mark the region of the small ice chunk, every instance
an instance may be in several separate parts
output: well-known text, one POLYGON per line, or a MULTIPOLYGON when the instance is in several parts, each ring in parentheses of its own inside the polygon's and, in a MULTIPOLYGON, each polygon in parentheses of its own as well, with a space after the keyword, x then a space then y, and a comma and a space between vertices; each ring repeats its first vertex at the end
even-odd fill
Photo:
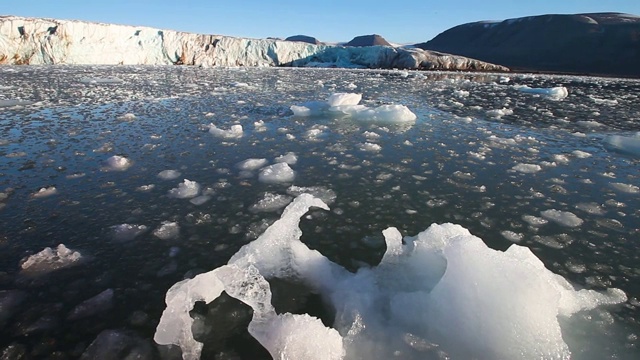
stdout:
POLYGON ((131 160, 123 156, 115 155, 107 159, 106 162, 107 168, 110 170, 119 171, 123 171, 128 169, 132 164, 131 160))
POLYGON ((279 163, 283 162, 288 164, 290 165, 294 165, 298 162, 298 158, 296 154, 292 152, 288 152, 287 154, 281 155, 275 158, 273 162, 279 163))
POLYGON ((414 122, 418 117, 404 105, 382 105, 375 108, 370 108, 358 109, 353 115, 357 120, 382 123, 403 123, 414 122))
POLYGON ((554 222, 560 225, 568 227, 576 227, 580 226, 584 221, 581 219, 572 212, 556 210, 557 209, 550 209, 541 212, 541 216, 546 219, 554 222))
POLYGON ((157 177, 163 180, 172 180, 176 179, 181 176, 181 172, 180 172, 176 170, 163 170, 157 174, 157 177))
POLYGON ((226 130, 216 127, 212 122, 209 126, 209 133, 216 137, 226 139, 235 139, 243 137, 243 129, 242 125, 237 124, 231 126, 229 130, 226 130))
POLYGON ((268 160, 264 158, 251 158, 240 162, 235 165, 237 169, 241 170, 242 171, 254 171, 259 169, 267 165, 268 164, 268 160))
POLYGON ((292 105, 290 108, 294 114, 294 116, 304 117, 315 116, 319 115, 325 112, 329 108, 329 104, 327 102, 319 101, 311 101, 303 103, 302 105, 292 105))
POLYGON ((127 113, 117 117, 117 120, 124 121, 132 121, 136 119, 136 115, 132 113, 127 113))
POLYGON ((34 198, 41 198, 50 196, 58 193, 58 192, 55 186, 51 186, 49 187, 41 188, 36 192, 32 194, 33 199, 34 198))
POLYGON ((513 87, 517 90, 526 93, 536 94, 545 96, 547 98, 554 100, 562 100, 568 96, 568 92, 567 88, 562 86, 558 87, 546 88, 532 88, 525 85, 515 86, 513 87))
POLYGON ((169 240, 177 238, 179 235, 179 226, 177 222, 163 221, 160 227, 159 227, 154 230, 153 235, 163 240, 169 240))
POLYGON ((278 183, 287 183, 292 182, 295 178, 295 171, 289 167, 288 163, 282 162, 271 165, 264 168, 260 171, 258 179, 260 182, 273 184, 278 183))
POLYGON ((367 152, 378 152, 383 148, 379 145, 374 143, 366 142, 358 145, 359 150, 367 152))
POLYGON ((463 90, 454 90, 453 93, 456 96, 460 98, 467 97, 470 95, 469 91, 463 90))
POLYGON ((177 188, 172 188, 174 189, 169 190, 168 195, 169 197, 182 199, 187 198, 192 198, 198 195, 200 191, 200 186, 197 182, 188 180, 189 179, 184 179, 184 182, 179 184, 177 188))
POLYGON ((574 150, 572 153, 575 157, 580 158, 582 159, 591 157, 593 155, 590 153, 579 150, 574 150))
POLYGON ((23 273, 38 275, 45 274, 60 269, 70 267, 78 264, 82 258, 81 254, 68 248, 64 244, 60 244, 54 249, 47 247, 40 252, 23 259, 20 265, 23 273))
POLYGON ((114 293, 113 289, 108 289, 95 296, 81 303, 77 306, 70 312, 68 316, 68 320, 76 320, 93 316, 97 314, 105 312, 109 310, 113 307, 113 297, 114 293))
POLYGON ((133 240, 134 238, 148 230, 148 227, 144 225, 134 225, 124 223, 126 224, 115 225, 111 227, 112 239, 117 242, 124 242, 133 240))
POLYGON ((292 196, 297 197, 303 194, 309 194, 321 200, 328 205, 330 205, 337 199, 337 194, 331 189, 321 186, 300 187, 293 185, 287 189, 287 193, 292 196))
POLYGON ((521 163, 512 167, 512 170, 519 171, 517 172, 525 173, 529 174, 538 172, 542 170, 542 166, 535 164, 529 164, 521 163))
POLYGON ((262 199, 261 199, 256 203, 250 206, 249 210, 253 212, 273 212, 278 211, 288 205, 293 199, 291 196, 284 195, 272 193, 265 193, 262 199))
POLYGON ((362 94, 350 93, 334 93, 328 98, 327 102, 330 107, 333 107, 349 105, 358 105, 362 98, 362 94))
POLYGON ((634 136, 628 136, 612 135, 605 138, 605 142, 610 149, 616 151, 627 154, 636 156, 640 156, 640 132, 634 136))
POLYGON ((211 196, 209 195, 200 195, 202 196, 198 196, 191 199, 190 202, 191 203, 197 206, 201 205, 205 203, 211 199, 211 196))
POLYGON ((500 119, 504 116, 510 115, 514 114, 512 109, 504 108, 500 108, 502 109, 497 109, 489 110, 486 112, 487 116, 500 119))
POLYGON ((631 194, 636 194, 640 193, 640 187, 635 185, 617 182, 615 183, 611 183, 610 186, 614 189, 620 192, 631 194))
POLYGON ((519 243, 524 238, 524 234, 520 233, 517 233, 513 231, 507 230, 501 232, 501 235, 506 239, 510 241, 515 243, 519 243))
POLYGON ((544 219, 545 218, 538 217, 531 215, 524 215, 523 214, 522 219, 530 225, 536 227, 538 227, 544 225, 548 223, 548 220, 544 219))

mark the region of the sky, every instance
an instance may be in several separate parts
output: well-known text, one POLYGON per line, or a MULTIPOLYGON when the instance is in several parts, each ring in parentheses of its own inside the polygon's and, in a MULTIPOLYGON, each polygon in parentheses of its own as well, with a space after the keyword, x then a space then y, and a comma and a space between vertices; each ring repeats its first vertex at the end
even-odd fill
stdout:
POLYGON ((362 0, 184 0, 40 0, 12 1, 4 0, 0 7, 0 15, 10 15, 67 19, 150 27, 190 32, 254 38, 277 37, 281 38, 301 34, 316 37, 319 41, 332 42, 348 41, 359 35, 379 34, 392 43, 411 44, 427 41, 449 28, 464 23, 485 20, 501 20, 532 15, 598 12, 621 12, 640 15, 640 0, 422 0, 418 1, 362 0))

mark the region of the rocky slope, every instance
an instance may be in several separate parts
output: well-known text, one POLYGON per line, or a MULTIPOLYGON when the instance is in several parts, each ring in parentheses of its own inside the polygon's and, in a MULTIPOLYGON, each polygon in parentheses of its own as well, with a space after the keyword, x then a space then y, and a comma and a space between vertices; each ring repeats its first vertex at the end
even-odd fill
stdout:
POLYGON ((463 57, 416 49, 405 49, 381 46, 358 48, 311 44, 270 39, 251 39, 214 35, 207 35, 156 29, 152 28, 61 20, 5 16, 0 18, 0 64, 178 64, 208 66, 312 66, 455 70, 508 71, 507 68, 463 57))
POLYGON ((443 32, 430 41, 415 46, 423 49, 446 52, 474 58, 507 66, 518 70, 640 77, 640 17, 628 14, 612 13, 594 13, 570 15, 546 15, 512 19, 499 22, 477 22, 460 25, 443 32))

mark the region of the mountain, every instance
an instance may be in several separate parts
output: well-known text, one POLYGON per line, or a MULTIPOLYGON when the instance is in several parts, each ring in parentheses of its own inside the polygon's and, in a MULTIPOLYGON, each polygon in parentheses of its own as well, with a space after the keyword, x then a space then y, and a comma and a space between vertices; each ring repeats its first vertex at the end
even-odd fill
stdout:
POLYGON ((459 25, 443 32, 430 41, 415 45, 419 48, 456 54, 503 65, 516 70, 547 72, 572 73, 617 76, 640 77, 640 16, 618 13, 590 13, 570 15, 547 15, 519 18, 500 21, 483 21, 459 25))
POLYGON ((355 47, 378 46, 378 45, 385 46, 393 46, 382 37, 382 36, 375 34, 369 35, 358 36, 352 39, 352 40, 345 44, 345 46, 355 47))
POLYGON ((189 33, 143 27, 84 22, 78 21, 2 16, 0 20, 0 64, 102 64, 157 65, 166 64, 208 66, 296 66, 347 67, 398 69, 508 71, 506 68, 468 58, 417 49, 406 49, 380 46, 376 47, 358 48, 324 45, 316 45, 300 42, 283 41, 275 39, 252 39, 189 33))
POLYGON ((285 41, 303 42, 312 44, 317 45, 319 45, 324 44, 314 37, 303 35, 294 35, 296 36, 291 36, 286 38, 285 41))

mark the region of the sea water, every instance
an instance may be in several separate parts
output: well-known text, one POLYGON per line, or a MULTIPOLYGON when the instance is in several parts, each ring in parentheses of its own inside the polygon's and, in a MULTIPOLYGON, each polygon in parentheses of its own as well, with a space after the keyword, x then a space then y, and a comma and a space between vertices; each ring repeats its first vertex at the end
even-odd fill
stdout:
POLYGON ((96 358, 113 353, 147 358, 180 358, 194 347, 169 346, 172 336, 157 335, 166 330, 185 331, 177 322, 163 327, 169 289, 185 279, 205 279, 197 291, 220 292, 208 302, 179 301, 202 358, 309 358, 506 358, 569 357, 580 359, 637 358, 639 325, 640 155, 640 82, 635 80, 511 74, 505 83, 503 74, 440 73, 319 69, 154 67, 12 66, 0 68, 0 346, 4 357, 96 358), (314 205, 287 218, 285 208, 302 202, 314 205), (282 251, 290 255, 270 257, 268 249, 282 251), (225 285, 217 285, 216 274, 224 274, 225 285))

